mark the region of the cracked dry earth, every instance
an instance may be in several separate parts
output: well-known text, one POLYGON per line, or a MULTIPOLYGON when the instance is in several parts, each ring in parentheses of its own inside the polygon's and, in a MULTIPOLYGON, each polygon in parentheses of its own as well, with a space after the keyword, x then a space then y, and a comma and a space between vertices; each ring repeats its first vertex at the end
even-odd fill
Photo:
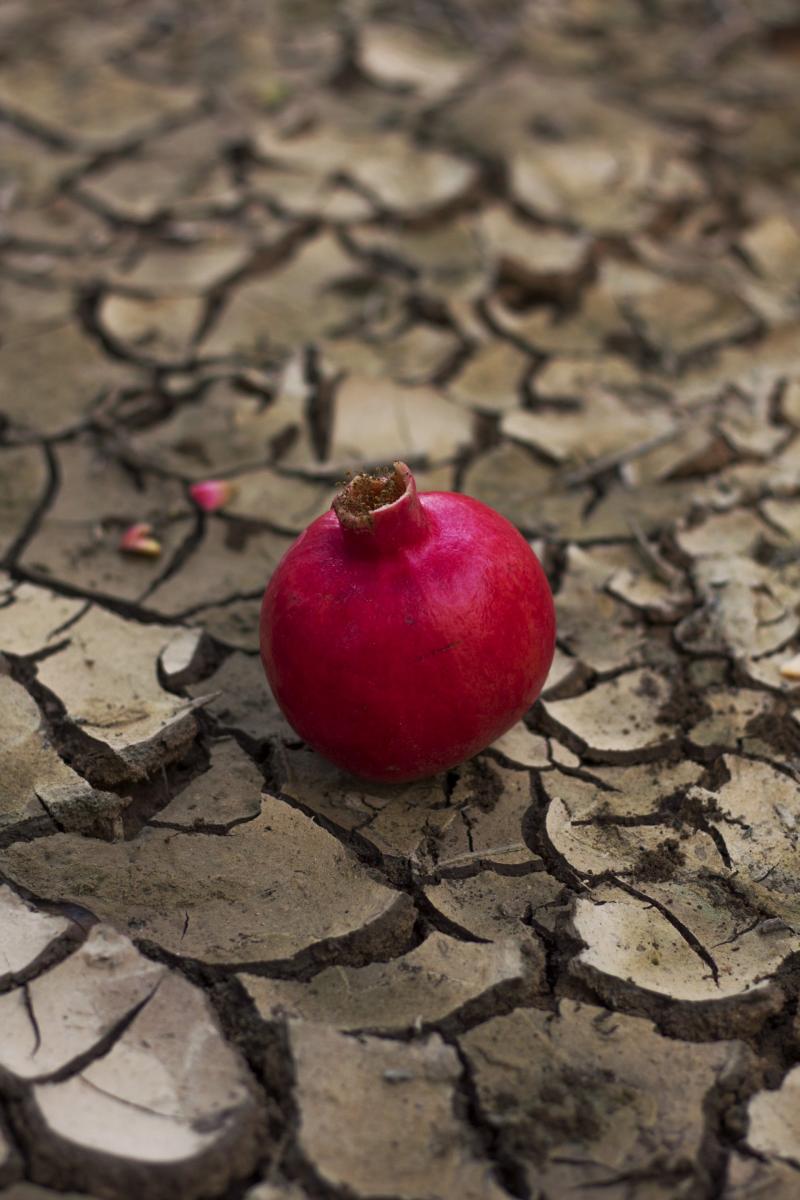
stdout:
POLYGON ((704 3, 573 0, 569 3, 260 3, 162 0, 0 0, 0 1194, 3 1200, 194 1200, 552 1200, 595 1193, 613 1200, 793 1200, 800 1195, 800 550, 800 7, 791 0, 704 3), (267 693, 257 655, 257 613, 264 582, 295 534, 327 507, 345 471, 405 458, 424 489, 458 488, 512 519, 540 552, 556 593, 560 646, 543 698, 513 731, 448 776, 401 788, 370 786, 334 770, 295 738, 267 693), (210 515, 191 504, 189 484, 211 477, 236 483, 230 504, 210 515), (119 536, 134 521, 151 524, 159 555, 122 556, 119 536))

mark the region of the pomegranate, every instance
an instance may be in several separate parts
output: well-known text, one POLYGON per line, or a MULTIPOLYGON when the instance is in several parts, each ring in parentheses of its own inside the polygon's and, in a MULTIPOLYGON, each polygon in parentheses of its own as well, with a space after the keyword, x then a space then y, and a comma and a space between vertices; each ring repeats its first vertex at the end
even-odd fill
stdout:
POLYGON ((357 475, 337 496, 330 510, 312 523, 286 553, 266 589, 261 612, 261 655, 270 686, 286 718, 304 740, 339 766, 374 781, 408 781, 448 769, 485 748, 521 718, 540 692, 554 653, 555 615, 548 582, 532 549, 510 522, 486 505, 460 494, 441 492, 418 493, 408 466, 395 462, 390 475, 357 475))

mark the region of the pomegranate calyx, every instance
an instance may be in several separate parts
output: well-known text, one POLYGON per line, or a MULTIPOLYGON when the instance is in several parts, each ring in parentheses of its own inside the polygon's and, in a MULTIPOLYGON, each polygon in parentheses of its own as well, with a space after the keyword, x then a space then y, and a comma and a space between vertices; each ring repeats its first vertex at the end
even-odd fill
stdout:
POLYGON ((424 533, 428 525, 427 517, 418 497, 414 478, 406 463, 395 462, 391 472, 363 473, 357 475, 343 487, 333 501, 332 507, 344 533, 363 548, 388 549, 416 540, 424 533))
POLYGON ((366 472, 357 474, 344 485, 333 501, 332 507, 343 527, 354 530, 372 528, 374 511, 395 503, 405 494, 412 476, 406 464, 394 463, 392 473, 377 472, 373 474, 366 472))

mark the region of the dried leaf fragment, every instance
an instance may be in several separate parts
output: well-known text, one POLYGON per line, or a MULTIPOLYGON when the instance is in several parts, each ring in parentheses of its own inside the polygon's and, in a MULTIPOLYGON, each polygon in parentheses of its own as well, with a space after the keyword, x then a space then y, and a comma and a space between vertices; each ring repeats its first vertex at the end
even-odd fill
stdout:
POLYGON ((779 670, 782 677, 791 681, 800 681, 800 653, 783 663, 779 670))

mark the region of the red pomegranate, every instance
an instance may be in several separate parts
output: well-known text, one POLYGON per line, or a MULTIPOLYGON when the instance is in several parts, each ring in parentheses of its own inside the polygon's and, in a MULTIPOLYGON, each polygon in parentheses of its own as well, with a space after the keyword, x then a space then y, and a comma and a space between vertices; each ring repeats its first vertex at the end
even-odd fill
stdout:
POLYGON ((530 546, 510 522, 486 505, 458 493, 418 493, 408 466, 398 462, 387 476, 358 475, 337 495, 331 510, 313 522, 286 553, 266 589, 261 614, 261 653, 267 677, 279 706, 300 737, 339 766, 374 781, 408 781, 448 769, 485 748, 521 718, 537 697, 547 677, 554 650, 555 616, 548 582, 530 546))

